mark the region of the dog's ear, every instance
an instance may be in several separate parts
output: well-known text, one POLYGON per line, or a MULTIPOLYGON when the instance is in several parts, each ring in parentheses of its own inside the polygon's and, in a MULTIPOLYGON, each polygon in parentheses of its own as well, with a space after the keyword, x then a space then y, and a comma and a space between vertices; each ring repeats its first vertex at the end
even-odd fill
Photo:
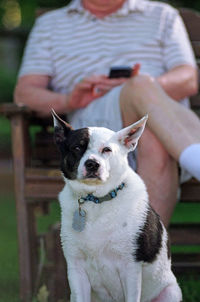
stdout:
POLYGON ((117 132, 118 140, 128 149, 132 149, 132 150, 136 148, 138 141, 144 130, 146 122, 148 118, 148 114, 141 119, 135 123, 117 132))
POLYGON ((56 144, 61 144, 65 139, 68 133, 73 130, 73 129, 70 124, 69 124, 60 118, 53 109, 51 111, 52 113, 54 125, 54 136, 56 144))

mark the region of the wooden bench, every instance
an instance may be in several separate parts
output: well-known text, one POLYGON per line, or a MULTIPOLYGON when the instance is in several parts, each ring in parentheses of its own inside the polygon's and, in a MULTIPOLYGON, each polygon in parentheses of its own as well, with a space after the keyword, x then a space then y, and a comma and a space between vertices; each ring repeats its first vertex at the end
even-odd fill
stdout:
MULTIPOLYGON (((200 245, 200 223, 178 223, 170 225, 170 233, 171 241, 172 245, 183 246, 196 246, 200 245)), ((200 66, 200 33, 199 29, 200 23, 200 14, 194 11, 189 9, 182 8, 179 10, 183 19, 189 34, 190 39, 196 58, 198 66, 200 66)), ((200 253, 190 254, 178 253, 172 255, 173 268, 176 273, 191 272, 191 271, 200 272, 200 253)), ((193 179, 181 185, 181 197, 180 199, 181 203, 186 203, 188 204, 193 203, 197 203, 197 212, 200 206, 200 183, 194 179, 193 179)), ((200 117, 200 93, 190 99, 192 108, 200 117)))
MULTIPOLYGON (((39 255, 42 249, 46 250, 47 262, 44 268, 43 272, 50 295, 50 301, 57 301, 70 293, 66 286, 66 270, 59 239, 59 226, 53 226, 50 231, 43 235, 38 234, 36 224, 36 211, 44 215, 48 214, 49 205, 52 201, 57 199, 57 194, 62 188, 64 184, 58 168, 59 163, 57 156, 57 152, 52 139, 52 119, 39 119, 35 113, 24 107, 19 107, 14 104, 2 104, 0 107, 0 113, 9 118, 11 122, 12 136, 12 148, 13 156, 15 196, 17 217, 19 252, 20 278, 20 295, 23 302, 31 301, 31 297, 37 292, 41 282, 41 272, 42 268, 39 255), (30 128, 39 125, 40 129, 32 139, 30 128)), ((170 231, 172 244, 183 245, 200 245, 200 224, 191 224, 178 224, 170 226, 170 231)), ((193 11, 185 9, 181 9, 180 11, 189 32, 190 37, 198 62, 200 55, 200 15, 193 11)), ((200 254, 184 256, 179 254, 174 257, 173 264, 174 269, 178 272, 194 269, 200 271, 200 254)), ((200 184, 193 179, 182 186, 181 202, 193 202, 200 203, 200 184)), ((199 94, 191 99, 193 109, 199 114, 200 112, 200 101, 199 94)))

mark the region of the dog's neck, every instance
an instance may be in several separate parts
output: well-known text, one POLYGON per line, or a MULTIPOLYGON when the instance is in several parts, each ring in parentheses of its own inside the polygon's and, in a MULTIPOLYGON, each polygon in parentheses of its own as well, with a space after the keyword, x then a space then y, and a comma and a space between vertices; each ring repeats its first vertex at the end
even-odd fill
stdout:
POLYGON ((102 182, 98 184, 90 183, 92 184, 87 183, 87 184, 78 180, 67 180, 65 179, 66 182, 70 187, 74 195, 79 196, 77 197, 84 196, 82 197, 89 195, 87 194, 92 194, 97 197, 102 197, 106 195, 110 192, 115 189, 123 183, 126 183, 127 175, 125 172, 119 176, 115 178, 104 183, 102 182))
POLYGON ((119 190, 123 190, 125 186, 125 183, 124 182, 122 183, 116 188, 111 191, 107 194, 101 197, 94 196, 93 194, 89 194, 85 196, 80 196, 80 198, 79 199, 83 201, 81 202, 85 202, 89 201, 93 202, 97 204, 99 204, 105 201, 109 201, 114 198, 117 197, 118 193, 119 190))

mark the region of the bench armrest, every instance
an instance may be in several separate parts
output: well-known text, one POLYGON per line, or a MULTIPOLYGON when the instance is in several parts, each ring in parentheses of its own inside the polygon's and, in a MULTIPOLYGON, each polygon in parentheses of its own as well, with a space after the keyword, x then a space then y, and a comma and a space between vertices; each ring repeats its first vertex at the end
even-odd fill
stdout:
POLYGON ((21 114, 29 116, 34 115, 34 112, 29 109, 28 107, 24 106, 18 106, 17 104, 13 103, 4 103, 0 104, 0 115, 2 115, 8 118, 10 118, 15 115, 17 114, 21 114))

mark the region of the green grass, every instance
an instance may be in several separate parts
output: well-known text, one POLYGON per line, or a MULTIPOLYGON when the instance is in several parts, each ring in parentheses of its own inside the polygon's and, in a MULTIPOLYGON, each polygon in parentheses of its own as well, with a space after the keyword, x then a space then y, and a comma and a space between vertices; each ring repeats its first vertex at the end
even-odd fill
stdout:
MULTIPOLYGON (((2 151, 5 155, 7 152, 7 150, 9 150, 9 154, 11 154, 11 127, 10 120, 3 116, 0 116, 0 139, 1 137, 0 144, 0 150, 2 154, 2 151)), ((33 143, 35 136, 35 134, 41 131, 41 126, 40 126, 35 125, 30 127, 30 134, 31 140, 33 143)), ((53 126, 52 129, 49 129, 53 131, 53 126)))
MULTIPOLYGON (((178 203, 174 212, 171 222, 176 223, 180 223, 184 222, 187 223, 191 223, 191 221, 194 223, 198 223, 200 220, 200 205, 195 203, 178 203)), ((200 253, 200 246, 173 246, 171 247, 172 253, 186 253, 184 254, 191 253, 200 253)))
MULTIPOLYGON (((1 195, 0 200, 0 302, 20 302, 19 297, 19 275, 18 256, 17 237, 16 214, 14 200, 14 195, 11 193, 6 193, 1 195)), ((60 211, 58 202, 52 202, 51 207, 50 214, 45 216, 38 217, 38 229, 40 233, 47 231, 48 227, 50 224, 60 220, 60 211)))
POLYGON ((196 203, 178 203, 175 210, 171 220, 173 222, 179 223, 184 222, 188 223, 192 221, 193 222, 199 222, 200 220, 200 208, 198 204, 196 203))
POLYGON ((13 98, 13 93, 16 81, 16 72, 6 70, 6 69, 1 63, 0 66, 0 103, 3 102, 11 102, 13 98))
POLYGON ((52 202, 50 206, 50 211, 48 215, 46 215, 42 216, 38 215, 37 222, 38 230, 40 233, 44 233, 44 232, 48 231, 49 226, 53 223, 60 221, 60 207, 58 202, 56 201, 54 202, 52 202))
POLYGON ((16 221, 15 209, 14 205, 13 194, 4 194, 0 200, 0 261, 0 302, 19 302, 19 291, 18 287, 19 279, 18 256, 17 244, 16 221))
POLYGON ((179 277, 178 280, 180 286, 182 290, 183 297, 183 301, 186 302, 199 302, 200 300, 200 280, 199 276, 189 276, 191 275, 187 276, 179 277))
POLYGON ((9 139, 10 133, 10 123, 8 119, 2 116, 0 116, 0 133, 1 137, 2 135, 6 137, 6 135, 9 139))
POLYGON ((6 149, 11 148, 11 134, 10 136, 11 130, 10 123, 8 119, 4 117, 0 116, 0 138, 1 136, 0 145, 1 152, 6 152, 6 149))

